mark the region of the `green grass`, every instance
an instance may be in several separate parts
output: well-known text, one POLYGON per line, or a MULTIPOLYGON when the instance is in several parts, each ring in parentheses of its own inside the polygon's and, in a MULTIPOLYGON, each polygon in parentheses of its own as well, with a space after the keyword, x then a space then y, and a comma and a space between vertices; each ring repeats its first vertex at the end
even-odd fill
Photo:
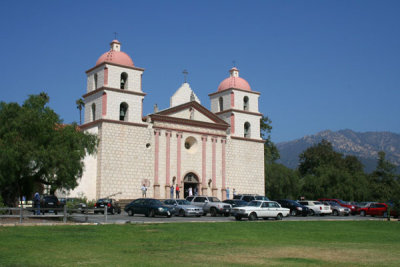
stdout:
POLYGON ((185 266, 189 265, 208 266, 324 266, 400 266, 400 224, 396 222, 374 221, 334 222, 248 222, 217 223, 185 223, 130 225, 68 226, 48 226, 0 227, 0 266, 161 266, 185 266))

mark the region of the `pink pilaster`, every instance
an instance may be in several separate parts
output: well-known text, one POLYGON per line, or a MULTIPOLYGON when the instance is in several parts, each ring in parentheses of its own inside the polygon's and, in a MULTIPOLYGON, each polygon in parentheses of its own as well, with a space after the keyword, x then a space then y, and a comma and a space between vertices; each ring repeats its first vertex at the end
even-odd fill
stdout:
POLYGON ((206 136, 202 136, 201 138, 202 142, 202 181, 201 186, 202 184, 202 195, 207 195, 207 191, 206 174, 206 153, 206 144, 207 138, 206 136))
POLYGON ((165 190, 165 198, 169 198, 169 189, 168 191, 170 184, 170 142, 171 132, 167 132, 165 133, 166 137, 166 171, 165 190))
MULTIPOLYGON (((181 145, 182 133, 177 133, 177 167, 177 182, 180 187, 182 186, 181 183, 181 145)), ((183 192, 183 188, 182 191, 183 192)), ((181 194, 183 195, 183 193, 181 194)))
POLYGON ((226 198, 226 139, 221 139, 222 153, 222 161, 221 165, 222 169, 221 171, 222 177, 222 190, 221 188, 222 199, 225 200, 226 198))
POLYGON ((216 189, 217 191, 216 184, 216 146, 217 138, 213 137, 211 138, 212 144, 212 195, 215 196, 216 196, 216 189))
POLYGON ((230 122, 231 130, 231 134, 234 134, 235 132, 235 116, 232 112, 230 119, 231 123, 230 122))
POLYGON ((106 66, 104 69, 104 86, 107 86, 108 84, 108 69, 106 66))
POLYGON ((235 92, 231 91, 230 95, 231 105, 232 110, 234 107, 234 93, 235 92))
POLYGON ((107 112, 107 94, 105 91, 102 96, 102 116, 106 116, 107 112))
POLYGON ((154 132, 155 136, 155 155, 154 160, 155 158, 154 165, 154 198, 159 198, 159 157, 159 140, 160 132, 159 130, 155 130, 154 132))

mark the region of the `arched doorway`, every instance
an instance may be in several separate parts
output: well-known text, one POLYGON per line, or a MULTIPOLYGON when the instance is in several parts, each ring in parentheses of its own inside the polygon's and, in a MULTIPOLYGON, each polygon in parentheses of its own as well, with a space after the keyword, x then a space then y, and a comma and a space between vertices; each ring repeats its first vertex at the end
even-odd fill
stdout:
POLYGON ((191 189, 192 195, 198 195, 199 190, 198 185, 199 187, 199 180, 196 174, 195 174, 191 172, 184 176, 183 183, 184 181, 184 198, 185 198, 190 195, 189 194, 189 193, 191 189))

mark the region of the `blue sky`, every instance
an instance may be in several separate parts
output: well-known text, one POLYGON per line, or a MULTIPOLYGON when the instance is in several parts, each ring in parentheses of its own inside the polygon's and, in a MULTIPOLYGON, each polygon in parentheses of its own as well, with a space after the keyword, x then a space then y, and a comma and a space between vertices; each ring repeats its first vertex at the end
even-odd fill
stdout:
POLYGON ((189 72, 188 80, 204 106, 210 107, 208 94, 216 91, 220 82, 226 78, 234 60, 240 71, 240 76, 247 80, 254 91, 260 92, 260 112, 270 117, 273 126, 272 137, 274 142, 288 141, 324 130, 351 129, 357 131, 389 131, 400 133, 400 1, 202 1, 0 1, 0 49, 2 53, 0 64, 1 92, 0 101, 22 103, 28 95, 46 91, 50 97, 50 106, 68 123, 79 120, 79 113, 74 102, 85 93, 86 87, 85 71, 94 66, 99 56, 109 49, 109 44, 116 31, 123 50, 131 56, 136 66, 144 68, 143 89, 146 94, 144 114, 151 113, 155 102, 161 109, 169 107, 169 99, 183 81, 182 71, 186 68, 189 72))

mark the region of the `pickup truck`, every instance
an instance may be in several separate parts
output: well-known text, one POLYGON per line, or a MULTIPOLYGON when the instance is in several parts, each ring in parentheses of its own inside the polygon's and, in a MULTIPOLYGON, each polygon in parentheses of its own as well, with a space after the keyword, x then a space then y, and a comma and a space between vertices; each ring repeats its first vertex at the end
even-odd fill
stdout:
POLYGON ((231 206, 231 205, 220 201, 219 199, 215 197, 203 196, 190 196, 185 199, 188 201, 192 204, 203 208, 203 215, 206 216, 208 212, 209 213, 214 217, 218 214, 223 214, 227 217, 230 216, 231 206))

